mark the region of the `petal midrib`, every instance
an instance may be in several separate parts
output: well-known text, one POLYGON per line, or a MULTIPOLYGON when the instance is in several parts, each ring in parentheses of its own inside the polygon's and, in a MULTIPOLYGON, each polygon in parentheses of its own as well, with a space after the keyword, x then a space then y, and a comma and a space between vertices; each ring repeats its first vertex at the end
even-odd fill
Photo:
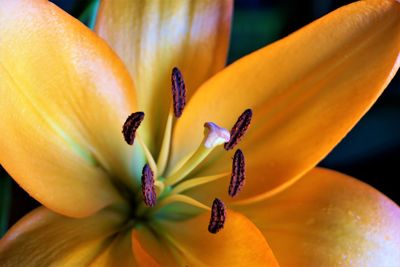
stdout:
MULTIPOLYGON (((311 71, 306 75, 301 75, 301 79, 294 82, 292 87, 286 88, 282 92, 280 97, 273 98, 270 102, 262 103, 258 103, 255 109, 262 109, 263 106, 274 112, 266 112, 262 114, 264 118, 269 121, 268 126, 271 130, 275 129, 276 124, 272 123, 272 121, 281 122, 280 117, 283 117, 283 110, 288 110, 288 106, 284 103, 297 103, 289 108, 290 110, 294 110, 313 96, 321 91, 321 87, 315 87, 314 90, 310 90, 306 96, 306 97, 299 98, 300 92, 300 88, 296 90, 296 84, 302 84, 313 78, 313 71, 311 71), (290 94, 286 94, 286 92, 290 92, 290 94)), ((324 60, 322 60, 312 69, 317 70, 325 69, 325 74, 319 80, 313 80, 313 83, 320 84, 330 76, 336 69, 350 58, 352 54, 355 54, 370 43, 374 38, 374 37, 387 29, 395 21, 394 17, 392 20, 387 22, 382 28, 379 24, 374 27, 379 28, 374 33, 364 40, 361 34, 356 38, 348 42, 356 43, 357 45, 347 49, 346 55, 338 59, 336 54, 329 55, 329 57, 324 60), (359 39, 365 41, 361 42, 358 42, 359 39), (333 64, 327 64, 327 62, 331 62, 333 64)), ((265 129, 257 128, 253 128, 251 138, 256 140, 252 142, 257 142, 265 133, 265 129)), ((385 89, 383 87, 379 94, 385 89)), ((372 106, 373 102, 369 105, 372 106)), ((339 48, 338 51, 342 51, 339 48)))
MULTIPOLYGON (((312 89, 304 96, 300 98, 298 96, 299 90, 296 90, 296 84, 303 83, 308 80, 313 78, 313 72, 311 71, 306 75, 294 83, 292 87, 282 90, 281 97, 274 97, 270 102, 260 103, 256 106, 256 110, 262 110, 265 106, 264 110, 269 110, 272 112, 262 112, 265 120, 269 122, 264 128, 258 127, 260 128, 253 127, 251 134, 245 138, 252 141, 246 144, 256 143, 260 141, 268 130, 272 132, 276 129, 278 124, 282 124, 282 117, 285 117, 285 114, 297 109, 297 108, 302 106, 302 104, 316 95, 321 91, 322 87, 318 86, 310 87, 312 89), (286 103, 294 103, 289 107, 284 103, 286 103), (285 92, 290 92, 290 94, 285 94, 285 92)), ((351 58, 351 55, 356 53, 369 44, 374 37, 389 28, 395 21, 393 18, 382 27, 378 27, 381 25, 374 26, 379 29, 376 31, 362 42, 358 42, 358 38, 362 40, 362 35, 348 42, 356 43, 357 45, 347 50, 346 56, 343 56, 338 60, 335 54, 329 56, 326 60, 322 60, 312 69, 319 70, 324 69, 326 74, 317 80, 313 80, 313 84, 319 85, 337 70, 339 65, 341 65, 351 58), (330 61, 333 64, 325 64, 330 61)), ((382 89, 378 92, 376 97, 380 95, 383 92, 384 88, 382 85, 382 89)), ((374 104, 370 103, 368 107, 366 108, 364 113, 374 104)), ((347 134, 346 132, 343 136, 347 134)))
MULTIPOLYGON (((61 137, 61 139, 65 141, 71 149, 77 155, 90 165, 95 166, 100 166, 104 171, 105 169, 103 166, 96 158, 93 153, 84 149, 82 145, 75 141, 72 137, 68 135, 53 121, 49 117, 46 113, 42 112, 40 108, 24 93, 23 86, 15 80, 5 66, 0 62, 1 67, 8 76, 12 82, 16 85, 15 88, 18 88, 19 95, 23 98, 25 103, 31 106, 29 110, 38 114, 38 116, 44 120, 57 136, 61 137)), ((88 146, 88 144, 85 145, 88 146)))

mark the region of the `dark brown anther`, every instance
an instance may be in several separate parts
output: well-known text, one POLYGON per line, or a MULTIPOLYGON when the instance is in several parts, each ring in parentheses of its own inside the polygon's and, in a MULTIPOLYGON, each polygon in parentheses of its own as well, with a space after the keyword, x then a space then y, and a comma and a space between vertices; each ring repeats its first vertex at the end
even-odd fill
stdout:
POLYGON ((224 145, 225 150, 229 150, 233 148, 241 139, 246 132, 248 128, 251 121, 252 115, 252 110, 250 109, 246 109, 240 116, 235 124, 231 130, 230 134, 231 136, 229 142, 226 142, 224 145))
POLYGON ((151 169, 147 163, 143 168, 142 173, 142 192, 144 201, 147 206, 151 207, 155 206, 156 202, 156 194, 154 182, 154 175, 151 169))
POLYGON ((144 118, 144 113, 142 112, 135 112, 130 115, 126 120, 123 126, 123 128, 122 132, 124 136, 125 141, 131 146, 134 142, 136 131, 143 120, 144 118))
POLYGON ((245 161, 244 156, 241 150, 239 149, 235 152, 232 165, 232 171, 230 183, 228 193, 231 197, 233 197, 237 196, 243 187, 245 183, 245 161))
POLYGON ((210 222, 208 227, 208 231, 211 233, 215 234, 221 230, 224 226, 224 225, 226 218, 226 209, 225 205, 220 199, 216 198, 215 199, 212 206, 210 222))
POLYGON ((173 105, 175 117, 178 118, 181 116, 186 103, 186 92, 184 80, 182 74, 178 68, 174 67, 172 71, 172 77, 171 75, 172 85, 173 105))

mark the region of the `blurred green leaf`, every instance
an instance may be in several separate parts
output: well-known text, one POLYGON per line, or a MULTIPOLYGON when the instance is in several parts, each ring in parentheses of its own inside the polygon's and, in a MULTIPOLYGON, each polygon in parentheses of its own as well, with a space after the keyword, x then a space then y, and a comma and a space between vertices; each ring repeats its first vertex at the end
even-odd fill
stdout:
POLYGON ((378 158, 382 155, 400 147, 400 126, 399 122, 400 112, 400 101, 397 103, 391 103, 380 101, 366 114, 352 130, 341 142, 321 163, 321 165, 336 169, 351 164, 358 164, 364 161, 365 162, 374 157, 378 158))
POLYGON ((280 35, 285 22, 281 11, 275 7, 270 9, 261 9, 257 10, 251 9, 238 9, 234 11, 231 39, 228 62, 231 62, 248 54, 278 39, 280 35))
POLYGON ((93 29, 95 23, 97 12, 99 6, 100 0, 49 0, 74 17, 78 19, 90 28, 93 29))
POLYGON ((2 172, 0 172, 0 237, 3 236, 6 231, 8 227, 9 216, 11 201, 11 178, 6 174, 2 172))
POLYGON ((78 17, 80 21, 86 25, 91 29, 93 29, 95 25, 96 18, 100 1, 98 0, 92 0, 94 1, 89 1, 89 2, 78 17))

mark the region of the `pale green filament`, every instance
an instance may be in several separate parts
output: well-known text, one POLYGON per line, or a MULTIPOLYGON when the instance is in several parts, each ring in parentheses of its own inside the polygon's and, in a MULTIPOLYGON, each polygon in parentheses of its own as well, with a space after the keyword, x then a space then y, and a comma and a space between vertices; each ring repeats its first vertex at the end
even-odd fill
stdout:
POLYGON ((156 195, 159 196, 161 195, 164 190, 165 187, 163 182, 162 182, 158 180, 156 180, 154 184, 156 188, 156 195))
POLYGON ((137 136, 136 134, 136 139, 139 143, 141 146, 143 150, 148 163, 150 167, 153 172, 155 178, 156 180, 157 174, 157 166, 151 153, 143 141, 138 134, 137 136))
POLYGON ((183 182, 174 187, 170 194, 178 194, 191 188, 220 179, 226 177, 231 173, 227 172, 225 173, 202 177, 194 178, 190 178, 192 179, 183 182))
POLYGON ((155 212, 168 205, 172 203, 178 202, 183 203, 202 209, 209 211, 211 210, 209 207, 194 199, 190 197, 185 195, 175 194, 176 195, 171 195, 161 200, 156 206, 156 210, 154 210, 155 212))
POLYGON ((162 144, 157 162, 157 168, 160 175, 163 175, 164 172, 167 164, 170 148, 171 139, 172 127, 174 115, 172 109, 170 109, 169 116, 168 116, 163 139, 162 144))

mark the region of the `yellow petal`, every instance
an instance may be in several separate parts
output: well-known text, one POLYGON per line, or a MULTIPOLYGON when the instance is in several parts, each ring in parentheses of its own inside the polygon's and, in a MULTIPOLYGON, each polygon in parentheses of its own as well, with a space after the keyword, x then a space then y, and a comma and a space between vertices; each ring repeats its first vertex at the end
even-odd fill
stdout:
MULTIPOLYGON (((202 125, 207 121, 212 121, 226 128, 231 128, 239 115, 247 108, 252 108, 254 116, 248 132, 239 146, 243 150, 249 168, 265 169, 262 176, 248 175, 247 184, 254 183, 252 195, 259 195, 293 178, 299 177, 322 159, 346 134, 370 107, 390 81, 399 67, 400 35, 400 4, 393 0, 377 1, 372 0, 354 3, 333 12, 278 42, 257 51, 238 61, 219 73, 204 84, 192 98, 175 128, 173 143, 172 167, 182 158, 196 148, 202 137, 202 125)), ((224 153, 221 148, 220 153, 214 153, 214 160, 198 176, 230 170, 233 152, 224 153)))
POLYGON ((40 0, 36 1, 18 0, 14 1, 1 1, 0 6, 0 112, 1 116, 0 123, 1 136, 0 149, 0 163, 25 190, 44 205, 59 213, 71 216, 84 216, 93 212, 118 199, 108 177, 123 177, 125 183, 133 187, 129 172, 132 161, 132 148, 125 144, 121 132, 122 126, 128 114, 134 110, 135 100, 133 84, 128 73, 119 59, 103 41, 83 25, 50 2, 40 0))
POLYGON ((94 260, 90 263, 89 267, 107 267, 111 266, 126 267, 131 267, 138 266, 133 256, 132 250, 131 237, 131 230, 127 231, 124 231, 118 234, 107 248, 94 260))
POLYGON ((154 148, 154 140, 160 141, 172 98, 171 93, 171 69, 176 66, 182 71, 186 84, 189 96, 207 79, 223 67, 226 59, 229 38, 232 7, 232 0, 215 1, 211 0, 195 0, 191 1, 181 0, 163 1, 165 0, 144 1, 140 0, 124 1, 103 0, 100 7, 95 29, 98 34, 105 39, 124 61, 134 79, 137 91, 139 108, 146 113, 146 120, 142 123, 148 138, 147 142, 154 148))
POLYGON ((103 249, 111 242, 110 237, 120 229, 125 219, 120 212, 112 209, 105 209, 89 217, 81 219, 69 218, 57 214, 43 207, 41 207, 27 215, 9 230, 0 242, 0 266, 50 266, 50 264, 66 266, 73 264, 76 266, 85 266, 103 249))
POLYGON ((365 184, 348 176, 330 170, 315 168, 308 173, 300 180, 291 187, 276 196, 254 204, 243 206, 239 209, 250 218, 260 229, 269 243, 281 266, 305 266, 309 267, 318 266, 374 266, 390 267, 397 266, 400 261, 400 207, 376 190, 365 184))
POLYGON ((149 230, 143 229, 138 230, 137 237, 141 243, 143 249, 161 266, 267 266, 269 267, 278 266, 276 260, 262 235, 252 222, 242 215, 233 211, 228 210, 226 223, 223 230, 215 234, 209 233, 207 229, 210 215, 207 213, 186 221, 179 222, 163 221, 155 227, 159 237, 148 238, 151 234, 149 230), (171 259, 166 263, 162 260, 166 259, 165 250, 174 255, 175 263, 171 263, 171 259))
MULTIPOLYGON (((103 237, 88 241, 83 241, 79 244, 76 244, 76 246, 65 254, 52 261, 51 264, 53 266, 80 266, 87 265, 92 262, 92 260, 108 246, 111 240, 110 240, 103 237)), ((34 263, 39 265, 40 261, 39 263, 34 263)))

